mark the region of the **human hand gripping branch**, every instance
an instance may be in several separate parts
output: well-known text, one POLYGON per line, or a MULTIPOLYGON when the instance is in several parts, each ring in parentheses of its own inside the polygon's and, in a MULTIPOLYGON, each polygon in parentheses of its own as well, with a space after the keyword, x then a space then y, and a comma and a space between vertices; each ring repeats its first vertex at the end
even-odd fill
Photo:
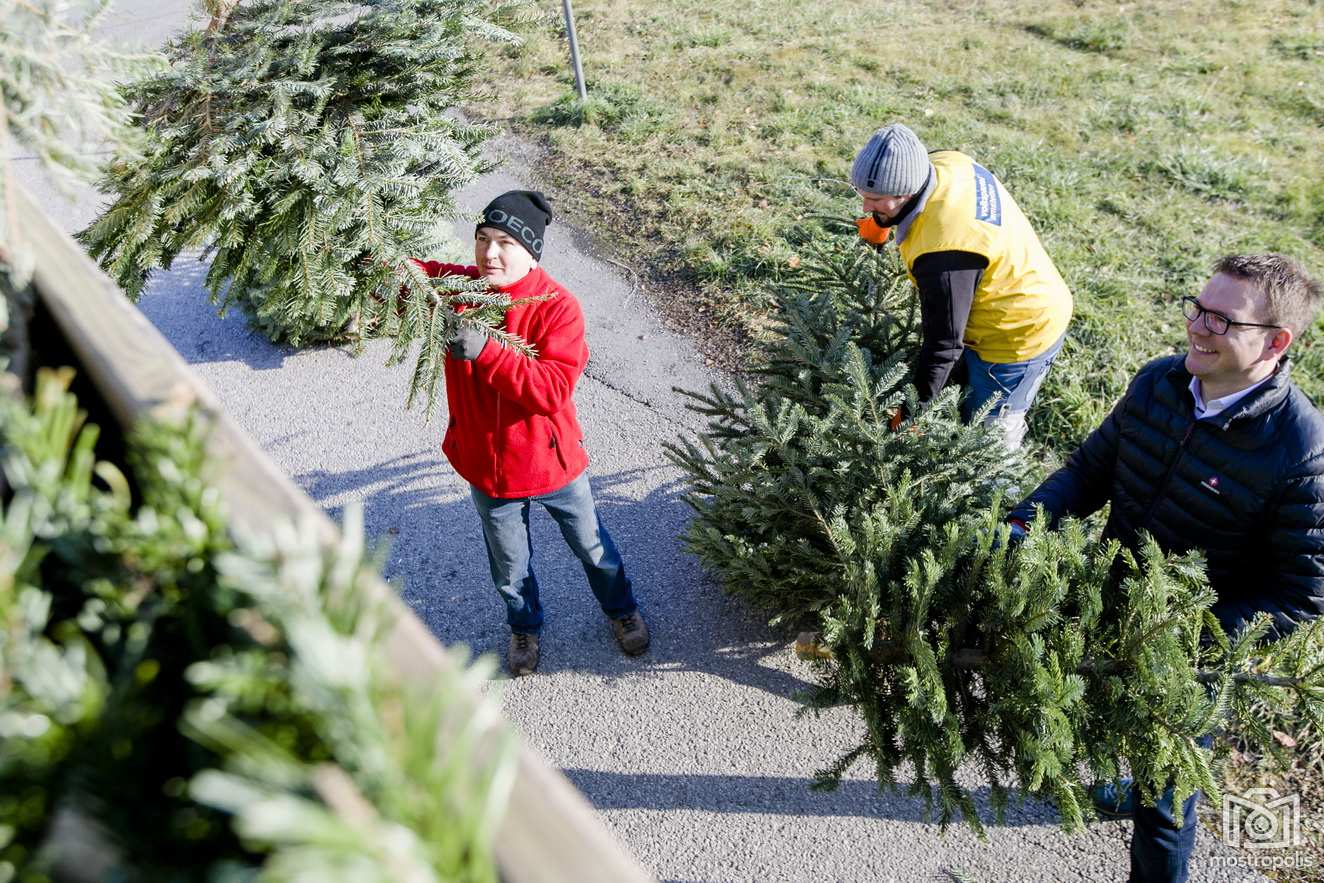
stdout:
POLYGON ((420 392, 426 395, 426 413, 431 416, 448 352, 461 359, 476 359, 490 340, 534 360, 539 356, 534 345, 503 329, 507 311, 551 299, 553 293, 513 300, 509 294, 491 289, 486 281, 462 275, 429 276, 419 264, 408 261, 396 264, 382 264, 383 278, 362 303, 363 327, 371 330, 371 336, 392 338, 393 346, 387 365, 402 363, 417 340, 419 348, 406 405, 411 408, 420 392), (382 293, 395 290, 395 297, 382 293))

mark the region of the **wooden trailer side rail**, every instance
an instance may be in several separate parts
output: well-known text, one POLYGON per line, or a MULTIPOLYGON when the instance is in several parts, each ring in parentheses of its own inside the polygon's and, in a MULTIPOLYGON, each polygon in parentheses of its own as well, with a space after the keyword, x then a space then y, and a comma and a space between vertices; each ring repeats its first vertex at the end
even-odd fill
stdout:
MULTIPOLYGON (((234 523, 259 531, 275 517, 315 520, 330 540, 339 533, 333 523, 311 499, 272 463, 251 438, 226 415, 216 399, 159 331, 139 312, 71 237, 59 229, 21 187, 14 183, 15 227, 36 260, 33 288, 82 363, 83 369, 123 428, 146 416, 174 416, 195 405, 211 422, 210 454, 215 465, 215 482, 224 497, 234 523)), ((563 776, 532 750, 521 746, 511 803, 494 845, 501 876, 508 883, 567 881, 578 883, 645 883, 653 879, 612 837, 583 796, 563 776)), ((391 663, 406 676, 426 680, 453 663, 434 636, 385 583, 378 579, 373 588, 397 610, 397 623, 389 642, 391 663)))

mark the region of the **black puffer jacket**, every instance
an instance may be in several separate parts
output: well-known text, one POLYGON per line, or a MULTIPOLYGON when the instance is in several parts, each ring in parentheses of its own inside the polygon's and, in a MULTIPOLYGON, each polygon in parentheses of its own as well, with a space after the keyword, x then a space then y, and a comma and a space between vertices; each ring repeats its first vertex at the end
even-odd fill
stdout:
POLYGON ((1180 552, 1199 547, 1206 553, 1210 581, 1219 598, 1212 610, 1227 630, 1235 631, 1259 610, 1271 613, 1279 636, 1324 612, 1324 417, 1289 379, 1286 362, 1269 381, 1218 415, 1197 422, 1182 355, 1155 360, 1142 368, 1112 412, 1059 469, 1010 515, 1028 523, 1038 503, 1056 520, 1064 515, 1084 516, 1112 502, 1105 535, 1133 545, 1140 529, 1148 530, 1164 550, 1180 552))

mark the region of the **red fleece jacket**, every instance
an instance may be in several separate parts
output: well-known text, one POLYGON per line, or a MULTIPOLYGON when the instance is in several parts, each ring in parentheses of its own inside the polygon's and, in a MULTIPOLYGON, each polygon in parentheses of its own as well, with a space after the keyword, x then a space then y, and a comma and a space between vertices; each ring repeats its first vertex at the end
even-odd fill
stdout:
MULTIPOLYGON (((546 494, 563 488, 583 472, 589 461, 573 401, 574 386, 589 360, 582 311, 577 299, 539 267, 517 282, 499 289, 515 300, 553 292, 550 300, 512 308, 506 313, 505 329, 534 346, 538 356, 533 359, 490 341, 475 361, 446 358, 445 369, 449 422, 442 449, 459 476, 492 498, 518 498, 546 494)), ((431 276, 458 275, 477 278, 477 267, 431 261, 417 263, 431 276)))

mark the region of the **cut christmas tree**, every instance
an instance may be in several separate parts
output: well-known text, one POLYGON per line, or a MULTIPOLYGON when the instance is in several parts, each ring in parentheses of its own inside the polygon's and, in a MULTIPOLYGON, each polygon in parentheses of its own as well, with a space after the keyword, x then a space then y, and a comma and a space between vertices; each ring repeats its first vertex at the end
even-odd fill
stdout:
POLYGON ((96 459, 97 430, 85 421, 68 389, 72 371, 39 373, 34 403, 0 396, 0 444, 12 493, 0 510, 0 880, 48 881, 73 839, 58 819, 78 817, 101 845, 79 879, 287 879, 380 881, 496 881, 493 841, 515 773, 513 740, 490 729, 497 706, 473 700, 493 664, 448 668, 428 684, 407 683, 388 666, 391 613, 369 590, 377 561, 361 542, 361 516, 351 510, 342 541, 328 548, 314 524, 272 524, 269 537, 231 537, 216 490, 208 482, 202 423, 141 425, 128 440, 126 470, 96 459))
MULTIPOLYGON (((458 322, 450 306, 476 286, 428 279, 408 258, 434 255, 442 243, 444 227, 457 215, 452 195, 486 168, 479 149, 492 130, 455 112, 460 103, 478 97, 482 55, 517 39, 509 28, 520 5, 470 0, 373 0, 315 3, 304 0, 208 1, 210 22, 175 39, 167 48, 169 70, 123 87, 138 114, 141 154, 116 156, 103 185, 114 201, 82 235, 90 251, 132 299, 142 294, 150 273, 197 249, 210 264, 205 286, 220 309, 237 303, 269 337, 298 344, 389 334, 399 342, 396 358, 415 341, 423 341, 414 390, 433 394, 444 353, 458 322)), ((489 330, 497 327, 509 301, 491 294, 468 319, 489 330)))
POLYGON ((695 517, 686 537, 690 547, 729 590, 767 610, 777 622, 820 632, 820 686, 809 706, 850 705, 864 721, 861 745, 820 772, 819 783, 831 787, 857 760, 871 760, 881 785, 895 785, 904 771, 944 824, 960 817, 982 831, 968 776, 986 779, 998 817, 1012 791, 1053 801, 1070 831, 1091 814, 1084 791, 1092 782, 1129 773, 1137 779, 1142 799, 1153 803, 1170 781, 1180 797, 1200 787, 1217 794, 1218 776, 1198 739, 1229 723, 1254 745, 1266 745, 1253 708, 1290 703, 1317 722, 1324 711, 1321 629, 1310 627, 1277 644, 1264 643, 1265 622, 1229 642, 1208 610, 1214 597, 1197 556, 1166 557, 1151 543, 1134 553, 1098 540, 1098 524, 1067 522, 1059 531, 1038 530, 1014 547, 1001 521, 1005 508, 1033 488, 1043 468, 1004 447, 996 431, 959 422, 955 388, 921 406, 906 385, 907 367, 918 346, 913 300, 905 276, 893 259, 835 240, 810 259, 784 298, 780 332, 768 343, 757 386, 693 396, 711 426, 700 438, 670 446, 670 457, 689 475, 695 517), (912 415, 897 432, 888 427, 896 407, 912 415))

